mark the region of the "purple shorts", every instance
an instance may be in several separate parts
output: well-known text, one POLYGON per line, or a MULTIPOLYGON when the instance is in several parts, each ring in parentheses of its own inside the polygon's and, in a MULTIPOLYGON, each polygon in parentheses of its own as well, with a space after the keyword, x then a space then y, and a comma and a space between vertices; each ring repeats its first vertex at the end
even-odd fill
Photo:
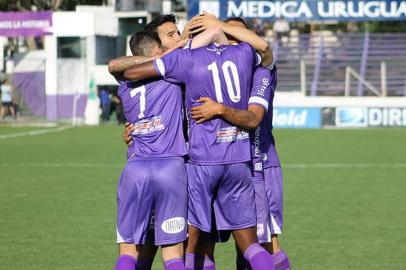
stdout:
MULTIPOLYGON (((259 243, 271 243, 271 222, 270 218, 269 211, 268 201, 265 189, 265 185, 263 175, 258 171, 252 179, 254 185, 255 193, 256 216, 257 228, 257 237, 259 243)), ((221 242, 226 242, 229 240, 231 233, 230 231, 223 231, 213 230, 210 237, 212 241, 221 242)))
POLYGON ((137 159, 129 160, 123 171, 118 185, 117 194, 117 243, 124 243, 144 244, 153 210, 154 214, 155 245, 161 245, 178 243, 184 241, 187 237, 187 228, 186 224, 187 210, 187 177, 186 166, 183 159, 179 157, 174 158, 150 159, 137 159))
POLYGON ((266 193, 268 198, 269 207, 271 222, 271 234, 281 234, 283 225, 283 181, 282 170, 280 166, 264 168, 264 176, 266 193))
POLYGON ((257 223, 257 235, 259 243, 271 243, 271 223, 269 210, 268 203, 268 199, 266 193, 265 184, 263 176, 261 177, 253 177, 253 181, 255 189, 255 201, 256 205, 257 223))
POLYGON ((216 165, 203 165, 187 164, 188 178, 188 191, 189 199, 188 222, 203 231, 210 232, 212 227, 212 206, 214 210, 215 222, 217 229, 222 230, 237 230, 252 227, 256 225, 255 203, 254 196, 254 186, 252 181, 251 172, 248 163, 234 163, 236 164, 216 165))

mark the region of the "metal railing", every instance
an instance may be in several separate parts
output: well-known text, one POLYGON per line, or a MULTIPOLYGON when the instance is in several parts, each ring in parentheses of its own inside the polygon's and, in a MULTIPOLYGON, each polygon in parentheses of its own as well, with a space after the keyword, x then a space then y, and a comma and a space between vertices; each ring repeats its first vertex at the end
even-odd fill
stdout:
POLYGON ((366 95, 389 96, 406 96, 406 34, 347 33, 325 33, 321 32, 310 35, 300 34, 289 39, 289 43, 280 44, 277 42, 273 44, 274 52, 278 62, 278 90, 283 91, 295 91, 299 90, 306 95, 346 95, 350 94, 360 96, 366 95))
POLYGON ((386 62, 381 62, 380 66, 381 70, 380 75, 381 73, 381 91, 380 91, 370 83, 367 81, 359 74, 352 68, 349 66, 346 67, 345 86, 345 96, 350 96, 351 79, 351 75, 355 77, 358 81, 361 84, 366 87, 377 96, 379 96, 386 97, 388 93, 387 92, 387 75, 386 62))

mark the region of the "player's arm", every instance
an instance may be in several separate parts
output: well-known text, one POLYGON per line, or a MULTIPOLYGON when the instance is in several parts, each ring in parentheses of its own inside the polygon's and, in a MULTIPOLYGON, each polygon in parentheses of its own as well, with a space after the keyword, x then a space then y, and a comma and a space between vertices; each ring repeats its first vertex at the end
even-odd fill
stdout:
POLYGON ((123 141, 128 147, 132 145, 133 142, 131 134, 134 130, 134 125, 132 123, 126 122, 122 135, 122 136, 123 141))
POLYGON ((134 65, 136 65, 144 63, 156 59, 156 57, 133 56, 123 56, 109 61, 108 66, 109 73, 114 76, 116 80, 120 81, 124 80, 124 71, 130 67, 134 65))
POLYGON ((191 39, 192 37, 192 32, 191 34, 192 26, 193 19, 198 17, 199 16, 203 16, 199 14, 200 15, 197 15, 187 22, 184 28, 180 37, 182 39, 191 39))
POLYGON ((151 61, 144 63, 140 64, 136 64, 126 69, 123 74, 123 77, 128 80, 135 81, 146 79, 159 77, 159 74, 156 72, 152 61, 151 61))
POLYGON ((228 40, 226 36, 219 26, 212 26, 205 30, 201 33, 194 37, 191 42, 191 48, 193 49, 201 47, 206 46, 212 43, 215 43, 219 45, 228 45, 228 40))
POLYGON ((175 49, 169 53, 157 59, 141 64, 132 66, 124 71, 124 77, 128 80, 135 81, 152 78, 156 78, 161 76, 167 81, 171 83, 185 83, 189 78, 189 69, 191 49, 175 49))
MULTIPOLYGON (((125 79, 124 76, 124 71, 132 66, 142 64, 156 59, 160 57, 157 56, 124 56, 112 60, 108 63, 108 67, 110 74, 111 74, 117 79, 115 80, 121 81, 125 79)), ((179 48, 185 46, 188 40, 189 39, 181 39, 173 49, 167 51, 164 55, 165 55, 171 52, 177 48, 179 48)))
MULTIPOLYGON (((219 26, 213 26, 206 29, 201 33, 197 35, 193 38, 192 46, 191 48, 193 49, 209 45, 211 43, 215 43, 221 45, 228 45, 228 40, 224 33, 220 28, 219 26)), ((198 33, 194 31, 192 35, 193 22, 193 19, 197 18, 204 15, 197 15, 191 19, 185 26, 181 36, 181 39, 191 39, 193 35, 198 33)))
POLYGON ((216 117, 220 117, 227 121, 233 125, 238 126, 245 129, 254 129, 258 127, 262 120, 265 112, 264 108, 258 105, 253 104, 248 106, 248 110, 243 110, 232 108, 216 102, 207 97, 202 97, 198 101, 204 104, 191 108, 191 114, 192 118, 196 120, 197 123, 202 123, 206 121, 210 120, 216 117))
POLYGON ((259 54, 261 54, 262 60, 261 64, 265 67, 271 66, 273 62, 273 57, 272 50, 267 41, 266 41, 260 37, 254 32, 248 29, 228 24, 219 20, 213 15, 209 14, 206 14, 202 16, 197 16, 192 19, 191 28, 192 28, 191 33, 200 32, 214 26, 218 26, 225 33, 233 37, 242 42, 246 42, 256 49, 259 54))

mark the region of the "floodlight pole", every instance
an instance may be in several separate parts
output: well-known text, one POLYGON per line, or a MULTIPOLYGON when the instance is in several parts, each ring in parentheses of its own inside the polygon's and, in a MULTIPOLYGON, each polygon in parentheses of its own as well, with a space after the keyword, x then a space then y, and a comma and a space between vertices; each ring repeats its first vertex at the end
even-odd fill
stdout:
POLYGON ((345 76, 345 95, 346 97, 350 96, 350 86, 351 74, 350 67, 348 66, 346 67, 345 76))
POLYGON ((300 61, 300 70, 301 88, 301 92, 303 96, 306 96, 306 67, 305 62, 302 58, 300 61))
POLYGON ((386 62, 381 62, 381 86, 382 94, 381 92, 382 97, 386 97, 387 95, 387 73, 386 62))

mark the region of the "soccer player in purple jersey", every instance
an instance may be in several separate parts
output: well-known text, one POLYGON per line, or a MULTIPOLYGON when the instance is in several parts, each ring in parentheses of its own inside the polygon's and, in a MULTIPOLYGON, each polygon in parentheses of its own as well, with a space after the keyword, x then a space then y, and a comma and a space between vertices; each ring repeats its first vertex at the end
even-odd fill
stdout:
MULTIPOLYGON (((239 248, 250 263, 253 269, 274 269, 271 256, 257 243, 255 231, 256 221, 254 198, 254 192, 248 162, 251 158, 249 138, 248 134, 220 119, 214 119, 201 126, 190 120, 190 144, 189 155, 191 164, 188 168, 189 182, 189 209, 188 220, 191 225, 189 229, 189 237, 187 251, 194 253, 197 243, 199 230, 211 232, 211 218, 212 204, 213 202, 217 228, 223 230, 231 230, 239 248)), ((186 83, 186 105, 189 109, 199 104, 197 100, 203 96, 208 96, 235 108, 247 109, 248 100, 253 68, 258 59, 252 47, 245 43, 234 46, 218 46, 214 44, 198 49, 177 50, 157 60, 132 67, 124 72, 124 76, 128 79, 133 80, 145 79, 161 75, 168 81, 186 83)))
MULTIPOLYGON (((197 39, 195 38, 191 48, 195 48, 203 46, 215 41, 218 43, 222 38, 223 32, 234 37, 242 42, 247 42, 261 54, 262 60, 261 64, 266 67, 273 63, 273 58, 272 52, 266 41, 259 37, 252 31, 248 29, 241 29, 240 27, 229 24, 229 27, 221 27, 214 25, 205 25, 204 29, 205 35, 200 34, 197 39)), ((199 26, 198 24, 194 24, 193 20, 187 23, 181 36, 176 25, 176 17, 172 14, 159 16, 145 26, 145 31, 151 31, 157 33, 161 41, 162 47, 165 52, 171 50, 180 46, 179 43, 186 39, 187 40, 191 35, 199 32, 203 32, 203 28, 198 30, 191 28, 199 26)), ((152 59, 148 57, 132 56, 124 56, 110 61, 108 67, 110 73, 118 79, 122 78, 124 70, 135 64, 139 64, 152 59)), ((131 137, 124 136, 126 140, 130 139, 131 137)), ((126 130, 131 132, 131 127, 126 130)), ((207 18, 208 17, 213 15, 206 14, 207 18)), ((194 18, 201 17, 201 15, 199 15, 194 18)))
MULTIPOLYGON (((270 66, 270 74, 267 70, 258 75, 259 82, 265 80, 269 82, 268 85, 272 92, 269 99, 270 108, 261 123, 261 126, 252 133, 254 141, 253 163, 254 165, 254 180, 256 175, 265 179, 265 189, 271 221, 271 230, 270 230, 272 242, 270 246, 270 241, 264 241, 263 246, 272 253, 274 258, 277 269, 281 269, 285 270, 290 269, 290 264, 287 256, 281 249, 279 245, 277 235, 281 233, 282 224, 282 205, 283 201, 282 196, 282 176, 280 162, 275 147, 275 141, 272 132, 272 105, 274 93, 276 86, 277 76, 276 67, 270 66), (257 157, 262 153, 264 170, 255 170, 259 167, 254 164, 260 164, 257 157), (257 149, 259 143, 259 149, 257 149)), ((199 123, 206 121, 214 117, 219 116, 240 127, 249 128, 255 127, 262 118, 255 107, 258 105, 250 105, 247 111, 236 110, 215 102, 208 98, 203 98, 199 100, 205 103, 201 106, 197 106, 192 109, 192 117, 196 119, 199 123)), ((240 27, 247 28, 245 22, 239 18, 230 18, 228 22, 240 27)), ((237 264, 237 269, 244 269, 245 265, 240 260, 237 264)), ((260 185, 256 193, 257 197, 264 193, 260 191, 260 185)), ((253 92, 255 89, 255 85, 256 79, 254 74, 254 79, 253 92)), ((211 27, 214 23, 205 23, 211 27)), ((262 228, 258 228, 258 232, 262 232, 262 228)), ((204 20, 204 18, 199 18, 199 20, 204 20)))
MULTIPOLYGON (((156 32, 157 36, 160 31, 151 31, 151 25, 155 25, 156 28, 163 26, 166 31, 161 31, 162 40, 165 40, 166 46, 161 46, 167 49, 174 44, 178 45, 180 40, 175 38, 178 42, 174 43, 172 39, 168 40, 165 33, 170 33, 177 29, 174 23, 174 16, 169 15, 159 17, 147 26, 152 34, 156 32)), ((153 58, 142 56, 137 56, 135 57, 124 57, 112 61, 109 66, 109 70, 120 82, 123 78, 122 75, 122 68, 132 62, 140 62, 153 58)), ((137 269, 151 269, 152 262, 156 252, 156 248, 150 245, 142 245, 137 246, 137 250, 140 256, 138 262, 137 269)), ((219 42, 228 42, 225 36, 219 29, 214 28, 205 31, 194 40, 193 46, 201 46, 198 44, 206 44, 214 41, 219 42)), ((130 40, 130 47, 140 48, 151 47, 151 40, 142 37, 150 35, 143 33, 142 34, 136 35, 130 40)), ((133 156, 138 154, 142 154, 146 157, 151 157, 150 153, 141 147, 136 147, 135 151, 131 151, 133 156)), ((175 95, 170 98, 165 97, 171 92, 165 95, 161 95, 161 98, 171 103, 181 101, 180 97, 175 95)), ((145 107, 146 100, 149 99, 148 96, 142 97, 143 92, 141 88, 140 95, 140 108, 145 107)), ((142 128, 151 123, 151 120, 147 124, 143 122, 141 125, 136 125, 131 132, 139 133, 139 129, 142 128)), ((162 155, 171 154, 167 152, 171 148, 162 149, 162 155)), ((164 87, 170 88, 170 83, 165 82, 164 87)), ((155 55, 159 55, 159 50, 155 50, 155 55)), ((159 99, 158 96, 159 92, 156 93, 155 99, 159 99)), ((134 55, 138 55, 136 51, 132 50, 134 55)), ((159 152, 158 146, 153 149, 159 152)), ((165 102, 161 101, 160 105, 165 105, 165 102)), ((134 106, 129 101, 127 105, 134 106)), ((133 90, 136 95, 139 91, 133 90)), ((134 147, 133 143, 129 148, 130 149, 134 147)), ((154 123, 158 120, 154 118, 154 123)), ((135 138, 131 141, 136 141, 135 138)))
MULTIPOLYGON (((144 30, 149 32, 153 32, 157 34, 161 43, 163 51, 167 51, 174 48, 179 47, 179 42, 181 41, 181 37, 176 25, 176 17, 172 14, 165 15, 159 16, 149 23, 146 26, 144 30)), ((118 79, 123 79, 123 74, 124 70, 135 64, 143 63, 144 61, 153 59, 153 58, 144 56, 136 55, 131 56, 123 56, 116 59, 110 61, 108 67, 111 74, 118 79)))
MULTIPOLYGON (((161 80, 137 81, 121 81, 118 92, 122 100, 127 121, 134 123, 133 143, 128 149, 128 162, 122 173, 117 190, 117 241, 119 245, 119 255, 115 270, 134 270, 137 266, 137 260, 139 247, 144 245, 151 215, 153 210, 155 217, 155 245, 162 247, 162 254, 165 270, 185 270, 183 256, 183 242, 187 237, 186 227, 187 209, 187 173, 183 157, 187 154, 186 144, 183 136, 181 86, 161 80)), ((163 54, 159 38, 154 32, 147 32, 143 31, 136 34, 131 40, 131 49, 134 55, 157 56, 163 54)))
MULTIPOLYGON (((272 53, 269 48, 266 42, 257 36, 251 31, 243 29, 238 28, 233 26, 225 29, 228 33, 235 36, 239 36, 240 39, 243 39, 251 44, 260 51, 263 56, 263 64, 267 66, 271 60, 272 62, 272 53)), ((209 37, 214 35, 214 37, 219 36, 219 27, 214 27, 211 31, 207 31, 211 29, 206 29, 205 34, 201 34, 193 40, 193 46, 198 46, 199 43, 209 42, 209 40, 214 40, 216 39, 212 37, 211 39, 209 37)), ((113 61, 115 65, 111 66, 109 64, 109 68, 113 67, 121 72, 123 67, 129 63, 128 60, 132 61, 131 57, 124 57, 124 59, 118 59, 113 61)), ((128 144, 130 143, 131 139, 132 138, 128 136, 128 132, 131 131, 131 127, 129 125, 123 134, 124 141, 128 144)), ((185 28, 183 36, 188 36, 188 32, 190 32, 190 22, 185 28)), ((163 31, 158 31, 162 36, 163 31)), ((166 26, 170 25, 170 23, 166 23, 166 26)), ((151 257, 151 264, 152 262, 153 254, 151 257)), ((169 15, 165 15, 164 17, 169 17, 169 15)), ((173 30, 176 27, 172 27, 173 30)), ((159 21, 163 22, 162 20, 159 21)), ((206 266, 206 259, 205 264, 206 266)))

